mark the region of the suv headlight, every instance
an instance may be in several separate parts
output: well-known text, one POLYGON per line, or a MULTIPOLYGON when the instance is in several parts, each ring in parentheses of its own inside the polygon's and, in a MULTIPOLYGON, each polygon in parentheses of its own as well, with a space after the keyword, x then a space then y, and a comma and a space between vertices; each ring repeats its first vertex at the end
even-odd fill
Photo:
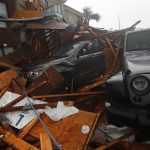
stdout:
POLYGON ((148 91, 149 93, 150 87, 150 82, 148 78, 144 76, 140 75, 133 77, 131 81, 131 84, 130 85, 132 90, 135 94, 142 95, 147 94, 148 91))

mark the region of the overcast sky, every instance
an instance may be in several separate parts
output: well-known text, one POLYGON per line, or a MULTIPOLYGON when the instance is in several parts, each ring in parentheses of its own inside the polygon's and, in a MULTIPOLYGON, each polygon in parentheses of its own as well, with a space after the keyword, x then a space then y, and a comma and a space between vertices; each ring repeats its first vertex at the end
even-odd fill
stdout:
POLYGON ((135 23, 135 22, 139 20, 143 21, 136 27, 139 28, 150 28, 150 0, 67 0, 66 4, 71 7, 81 12, 82 12, 82 9, 86 6, 88 6, 92 8, 93 12, 98 13, 100 14, 102 18, 101 19, 99 22, 93 21, 90 22, 90 25, 95 27, 99 27, 99 28, 103 27, 107 29, 113 28, 114 29, 119 29, 119 19, 117 18, 120 18, 120 29, 128 27, 135 23))

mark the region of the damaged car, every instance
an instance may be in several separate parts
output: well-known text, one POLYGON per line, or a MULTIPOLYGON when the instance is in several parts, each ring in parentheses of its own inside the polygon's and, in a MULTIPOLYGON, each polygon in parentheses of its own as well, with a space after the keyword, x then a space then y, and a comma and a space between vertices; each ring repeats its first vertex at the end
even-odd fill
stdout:
POLYGON ((69 88, 70 83, 73 81, 74 88, 81 86, 93 79, 104 74, 104 57, 103 53, 102 48, 98 42, 93 40, 94 41, 87 41, 75 42, 66 44, 57 49, 53 51, 50 58, 49 57, 35 61, 32 63, 28 64, 25 66, 23 66, 23 70, 27 73, 27 78, 30 83, 34 82, 42 73, 46 68, 52 67, 58 71, 64 78, 65 82, 68 87, 65 88, 69 88))
POLYGON ((144 29, 146 30, 141 30, 131 31, 126 34, 124 50, 123 52, 124 54, 123 67, 122 71, 115 75, 110 78, 107 82, 107 90, 109 102, 107 109, 110 121, 113 123, 120 125, 128 125, 135 128, 142 129, 146 129, 143 127, 150 127, 150 29, 144 29))

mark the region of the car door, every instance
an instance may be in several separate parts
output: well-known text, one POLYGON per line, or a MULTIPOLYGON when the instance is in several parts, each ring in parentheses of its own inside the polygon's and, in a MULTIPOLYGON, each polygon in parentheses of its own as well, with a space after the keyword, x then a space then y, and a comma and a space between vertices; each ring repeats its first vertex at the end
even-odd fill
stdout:
POLYGON ((81 85, 97 77, 102 74, 103 74, 104 70, 104 59, 103 52, 99 51, 94 50, 96 49, 88 50, 86 49, 87 45, 87 44, 81 48, 76 56, 75 66, 73 78, 74 78, 74 83, 77 85, 81 85))

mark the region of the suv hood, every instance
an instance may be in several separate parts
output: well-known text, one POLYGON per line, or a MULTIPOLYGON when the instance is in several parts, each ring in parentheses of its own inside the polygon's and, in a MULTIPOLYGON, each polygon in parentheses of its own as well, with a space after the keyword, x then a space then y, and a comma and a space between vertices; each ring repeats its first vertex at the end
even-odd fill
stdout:
POLYGON ((139 73, 143 73, 150 72, 150 50, 137 50, 139 51, 134 51, 126 52, 126 59, 127 69, 134 73, 134 72, 139 73))

